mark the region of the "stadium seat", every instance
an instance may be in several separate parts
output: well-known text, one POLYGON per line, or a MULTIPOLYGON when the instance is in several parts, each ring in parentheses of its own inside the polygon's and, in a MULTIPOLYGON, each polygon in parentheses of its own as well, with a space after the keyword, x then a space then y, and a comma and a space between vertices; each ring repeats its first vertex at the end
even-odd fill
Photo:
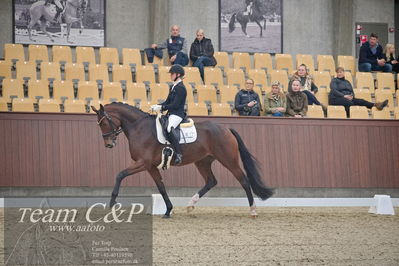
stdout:
POLYGON ((355 119, 369 119, 369 115, 367 107, 363 106, 350 106, 350 118, 355 119))
POLYGON ((16 77, 19 79, 31 79, 36 80, 37 78, 36 68, 36 64, 35 62, 27 61, 29 62, 19 61, 16 64, 16 77))
POLYGON ((119 65, 113 65, 112 75, 113 79, 114 82, 129 83, 130 83, 133 81, 131 69, 129 66, 123 65, 119 65))
POLYGON ((338 58, 338 65, 339 67, 343 67, 345 71, 350 71, 352 75, 355 75, 356 73, 356 61, 354 57, 352 56, 345 56, 339 55, 338 58))
MULTIPOLYGON (((366 100, 370 102, 372 101, 371 92, 370 90, 366 89, 354 89, 354 93, 356 98, 362 99, 366 100)), ((360 73, 359 71, 358 73, 360 73)))
POLYGON ((185 67, 185 73, 184 82, 187 86, 188 84, 192 85, 197 86, 195 85, 200 85, 203 83, 200 74, 199 69, 196 67, 185 67))
POLYGON ((288 86, 289 82, 287 72, 286 70, 273 70, 269 72, 270 76, 270 83, 272 83, 276 81, 279 81, 281 85, 281 88, 286 92, 288 92, 288 86))
POLYGON ((296 57, 296 66, 297 70, 298 68, 301 64, 305 64, 306 66, 306 67, 310 73, 314 73, 315 69, 314 64, 314 60, 312 55, 306 54, 297 54, 296 57))
POLYGON ((14 98, 12 102, 12 111, 15 112, 34 112, 34 102, 32 99, 26 98, 14 98))
POLYGON ((154 103, 145 101, 141 101, 139 106, 140 108, 143 112, 148 112, 148 114, 151 110, 151 106, 154 104, 156 103, 154 103))
POLYGON ((331 106, 331 105, 327 107, 327 117, 330 118, 347 118, 346 112, 344 106, 331 106))
POLYGON ((64 65, 67 63, 72 63, 72 55, 71 48, 68 46, 53 46, 52 49, 52 56, 53 54, 52 62, 57 63, 64 65))
POLYGON ((12 67, 12 63, 8 61, 6 61, 0 60, 0 80, 1 80, 5 78, 9 78, 8 79, 12 78, 12 70, 11 72, 12 67))
POLYGON ((78 93, 78 97, 76 97, 80 100, 84 100, 89 102, 93 100, 99 100, 99 91, 97 85, 97 83, 93 81, 86 81, 82 82, 79 82, 78 93))
POLYGON ((331 77, 330 73, 326 71, 315 71, 313 77, 314 75, 314 82, 320 91, 323 90, 324 90, 328 92, 330 91, 330 87, 331 77))
MULTIPOLYGON (((147 65, 157 65, 158 67, 160 66, 164 66, 164 58, 160 58, 156 56, 154 56, 153 61, 153 63, 149 63, 148 59, 145 53, 144 56, 144 64, 147 65)), ((166 60, 170 63, 169 58, 166 52, 165 53, 166 58, 167 56, 166 60)), ((170 65, 170 64, 171 63, 167 64, 170 65)))
POLYGON ((214 116, 230 116, 232 115, 231 110, 231 108, 229 104, 225 103, 212 103, 211 106, 212 112, 210 113, 214 116))
POLYGON ((262 91, 266 91, 268 87, 267 80, 267 76, 264 70, 262 69, 250 69, 248 72, 248 77, 254 80, 255 87, 256 85, 258 88, 260 84, 261 85, 261 89, 262 91))
POLYGON ((286 70, 289 75, 291 75, 293 72, 293 62, 291 54, 277 54, 275 55, 276 65, 276 69, 279 70, 286 70))
POLYGON ((6 99, 2 98, 0 98, 0 112, 7 112, 9 111, 8 107, 8 103, 7 103, 6 99))
POLYGON ((215 68, 207 67, 203 69, 205 70, 204 71, 205 85, 212 85, 216 87, 223 86, 223 77, 222 72, 220 68, 215 68))
POLYGON ((189 116, 206 116, 208 115, 208 111, 207 107, 205 103, 188 103, 187 106, 187 112, 189 116))
POLYGON ((238 93, 238 89, 234 86, 222 86, 220 89, 220 99, 221 103, 228 103, 232 105, 234 104, 236 94, 238 93))
POLYGON ((59 63, 47 62, 42 62, 41 65, 40 70, 41 68, 41 79, 44 80, 52 81, 57 80, 61 80, 61 72, 59 63))
POLYGON ((107 67, 106 65, 98 64, 91 64, 89 67, 89 80, 91 81, 95 81, 100 83, 104 83, 109 82, 108 72, 107 67))
POLYGON ((254 68, 257 69, 262 69, 266 71, 266 73, 267 73, 273 69, 272 59, 270 54, 266 53, 254 53, 254 68))
POLYGON ((221 70, 228 70, 226 69, 230 68, 229 59, 228 53, 226 52, 221 52, 219 51, 214 53, 214 56, 217 62, 217 65, 214 67, 218 67, 223 69, 221 70))
POLYGON ((399 120, 399 107, 395 107, 394 111, 395 119, 398 120, 399 120))
POLYGON ((151 87, 151 102, 157 103, 165 101, 169 93, 169 85, 165 83, 161 83, 159 84, 152 84, 151 87))
POLYGON ((38 100, 42 98, 47 99, 51 98, 50 97, 49 92, 49 84, 47 80, 29 80, 28 85, 28 98, 34 99, 38 100))
POLYGON ((109 69, 112 69, 112 66, 117 65, 119 65, 119 57, 118 50, 117 48, 101 47, 99 51, 100 59, 100 64, 105 65, 107 65, 109 69))
POLYGON ((65 66, 65 80, 74 80, 81 81, 79 82, 85 81, 85 73, 83 64, 79 63, 67 63, 65 66))
POLYGON ((325 118, 324 113, 321 106, 319 105, 310 105, 308 106, 307 117, 312 118, 325 118))
POLYGON ((68 99, 74 99, 74 90, 72 81, 68 80, 64 81, 57 80, 54 82, 53 93, 53 98, 62 101, 68 99))
POLYGON ((317 58, 318 71, 325 71, 329 72, 331 76, 334 76, 335 74, 335 68, 336 70, 335 62, 333 56, 329 55, 318 55, 317 58))
POLYGON ((156 83, 155 79, 155 75, 154 68, 152 65, 147 65, 145 66, 140 66, 136 67, 136 82, 139 83, 154 84, 156 83))
POLYGON ((372 73, 366 72, 357 72, 356 75, 356 88, 359 89, 366 89, 370 90, 370 92, 374 93, 375 89, 374 80, 372 73))
POLYGON ((391 73, 377 73, 376 77, 377 79, 377 86, 378 90, 384 89, 382 90, 386 91, 389 91, 394 94, 395 90, 394 75, 391 73))
POLYGON ((236 86, 241 89, 245 88, 245 75, 243 70, 238 68, 233 68, 235 69, 229 68, 231 69, 228 69, 226 74, 227 78, 227 85, 232 86, 236 86))
POLYGON ((28 48, 29 60, 30 61, 38 63, 43 62, 49 62, 48 52, 47 47, 46 45, 36 45, 30 44, 28 48))
POLYGON ((54 99, 40 99, 38 104, 39 110, 39 112, 60 112, 60 104, 58 100, 54 99))
POLYGON ((142 64, 141 54, 139 49, 122 48, 124 49, 122 49, 123 65, 125 65, 130 66, 136 68, 137 66, 141 66, 142 64))
POLYGON ((193 102, 194 102, 194 100, 193 91, 191 90, 187 90, 187 92, 186 103, 193 102))
POLYGON ((197 86, 197 91, 198 101, 199 103, 204 102, 208 104, 217 102, 217 97, 215 88, 213 86, 201 85, 199 86, 197 86))
POLYGON ((126 94, 126 100, 128 101, 132 101, 139 102, 137 101, 143 102, 147 102, 147 93, 146 88, 144 83, 127 83, 126 94))
POLYGON ((76 47, 76 63, 78 63, 86 65, 95 65, 96 63, 94 48, 92 47, 87 47, 80 46, 76 47))
POLYGON ((166 83, 171 82, 171 79, 169 71, 170 67, 168 66, 161 66, 159 67, 158 68, 158 83, 166 83))
POLYGON ((4 46, 4 55, 5 61, 14 62, 19 61, 23 62, 25 61, 25 57, 23 45, 21 44, 16 44, 6 43, 4 46))
POLYGON ((394 109, 394 100, 393 95, 390 90, 376 90, 375 93, 375 102, 382 102, 386 100, 388 100, 388 106, 385 108, 383 109, 389 109, 387 110, 393 111, 394 109))
POLYGON ((233 64, 233 68, 236 69, 241 69, 244 71, 248 71, 251 67, 251 62, 250 58, 249 53, 233 52, 232 54, 233 64))
POLYGON ((385 108, 382 110, 377 110, 376 106, 375 108, 374 106, 372 109, 372 115, 374 119, 391 119, 391 116, 389 110, 385 108))
POLYGON ((122 88, 120 82, 110 82, 108 83, 104 83, 102 93, 102 98, 104 101, 117 102, 122 102, 123 100, 123 93, 122 88))
POLYGON ((326 106, 328 105, 328 99, 329 93, 327 91, 319 90, 315 95, 317 99, 318 99, 320 103, 326 106))
POLYGON ((9 103, 11 103, 12 102, 12 98, 24 98, 24 93, 23 84, 24 84, 23 80, 19 79, 4 79, 2 85, 3 86, 2 97, 5 100, 9 103))
POLYGON ((64 112, 67 113, 86 113, 86 109, 84 101, 72 99, 72 100, 69 99, 65 101, 63 105, 64 105, 64 112))
POLYGON ((355 88, 353 80, 353 76, 352 76, 351 72, 345 72, 345 79, 349 81, 351 84, 353 88, 355 88))

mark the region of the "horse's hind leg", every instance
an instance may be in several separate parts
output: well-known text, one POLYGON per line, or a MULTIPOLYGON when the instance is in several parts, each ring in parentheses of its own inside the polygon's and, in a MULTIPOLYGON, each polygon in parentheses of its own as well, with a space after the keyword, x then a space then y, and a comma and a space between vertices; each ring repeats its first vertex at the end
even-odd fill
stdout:
POLYGON ((244 21, 241 25, 242 30, 246 36, 247 37, 249 38, 250 37, 247 33, 246 29, 247 27, 247 23, 245 22, 244 21))
POLYGON ((53 41, 54 43, 54 40, 51 35, 47 32, 46 27, 46 23, 41 21, 38 23, 40 23, 40 27, 42 31, 43 32, 48 36, 52 43, 53 41))
POLYGON ((259 21, 256 20, 256 22, 260 29, 260 37, 264 36, 263 35, 263 31, 262 26, 259 21))
POLYGON ((215 159, 213 157, 209 156, 199 161, 195 162, 195 164, 200 173, 204 179, 205 183, 204 187, 200 189, 198 193, 195 194, 189 202, 187 206, 187 211, 189 212, 193 210, 195 205, 201 197, 217 184, 217 181, 213 173, 211 168, 212 164, 215 159))

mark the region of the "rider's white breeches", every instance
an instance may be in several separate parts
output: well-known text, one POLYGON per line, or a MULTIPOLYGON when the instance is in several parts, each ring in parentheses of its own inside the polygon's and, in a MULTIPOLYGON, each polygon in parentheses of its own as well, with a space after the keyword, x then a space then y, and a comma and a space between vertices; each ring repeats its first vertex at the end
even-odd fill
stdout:
POLYGON ((168 125, 167 130, 169 134, 170 132, 172 127, 175 128, 179 125, 182 120, 182 118, 176 115, 172 115, 174 114, 170 115, 168 121, 168 125))

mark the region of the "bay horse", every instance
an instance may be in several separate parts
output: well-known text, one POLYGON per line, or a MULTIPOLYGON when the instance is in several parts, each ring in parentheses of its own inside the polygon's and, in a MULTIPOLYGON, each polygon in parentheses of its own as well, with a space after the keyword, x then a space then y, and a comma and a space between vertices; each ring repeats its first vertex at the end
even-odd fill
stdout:
MULTIPOLYGON (((210 121, 196 123, 198 138, 193 144, 182 144, 183 160, 181 166, 194 163, 205 181, 205 185, 192 198, 187 207, 188 212, 193 210, 195 203, 217 183, 211 167, 213 162, 217 160, 233 174, 245 191, 249 202, 250 214, 255 218, 257 214, 251 189, 260 199, 265 200, 273 195, 273 190, 264 185, 256 160, 248 150, 238 133, 234 129, 229 129, 210 121), (239 163, 240 156, 246 173, 241 168, 239 163)), ((144 112, 137 108, 123 103, 112 103, 104 106, 100 105, 99 111, 92 105, 92 109, 97 115, 97 122, 101 129, 105 147, 110 148, 115 147, 118 134, 123 132, 128 139, 129 149, 133 164, 117 175, 115 185, 111 195, 110 206, 115 205, 121 182, 126 176, 145 171, 151 175, 166 205, 166 212, 163 218, 169 218, 173 207, 165 189, 160 172, 157 167, 161 161, 161 150, 166 146, 159 143, 156 136, 155 116, 144 112)))
MULTIPOLYGON (((49 12, 49 8, 45 5, 45 1, 39 1, 31 5, 29 10, 30 14, 30 21, 27 27, 30 41, 36 42, 32 37, 31 31, 33 27, 37 24, 39 24, 42 32, 46 34, 53 43, 54 41, 53 37, 48 33, 46 28, 46 24, 54 19, 55 14, 49 12)), ((83 29, 83 25, 82 18, 87 6, 87 0, 67 0, 65 9, 64 14, 64 18, 67 25, 67 42, 72 43, 69 38, 70 36, 70 30, 73 23, 79 22, 81 30, 83 29)), ((62 15, 58 18, 61 19, 62 15)))
POLYGON ((241 25, 242 30, 246 37, 250 37, 247 33, 246 29, 247 25, 250 21, 254 22, 259 26, 260 30, 260 37, 264 36, 263 35, 263 30, 266 30, 266 19, 263 15, 260 9, 260 5, 258 0, 255 0, 253 3, 252 10, 252 14, 248 14, 248 15, 244 14, 246 11, 240 11, 236 13, 233 14, 230 20, 229 25, 229 33, 232 33, 235 29, 235 21, 237 20, 241 25), (261 24, 260 23, 263 19, 264 22, 263 29, 261 24))

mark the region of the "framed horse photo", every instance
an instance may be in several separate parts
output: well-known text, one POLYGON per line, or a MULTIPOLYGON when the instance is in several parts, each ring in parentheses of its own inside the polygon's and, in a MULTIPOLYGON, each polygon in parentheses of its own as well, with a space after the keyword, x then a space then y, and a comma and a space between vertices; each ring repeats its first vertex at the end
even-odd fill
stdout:
POLYGON ((105 46, 105 0, 13 0, 13 12, 14 16, 13 21, 13 39, 15 43, 28 44, 60 45, 79 46, 89 46, 100 47, 105 46))
POLYGON ((221 51, 232 52, 267 53, 275 54, 276 53, 282 53, 283 41, 283 32, 282 9, 283 5, 282 0, 219 0, 219 46, 221 51))

